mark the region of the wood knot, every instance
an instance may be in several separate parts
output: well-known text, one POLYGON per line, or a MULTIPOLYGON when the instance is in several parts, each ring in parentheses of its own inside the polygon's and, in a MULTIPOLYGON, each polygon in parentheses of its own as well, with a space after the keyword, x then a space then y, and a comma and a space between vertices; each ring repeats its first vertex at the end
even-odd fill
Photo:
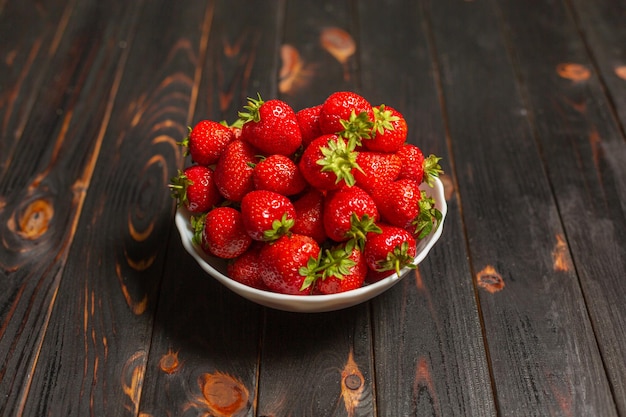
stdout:
POLYGON ((345 384, 347 388, 352 390, 356 390, 360 388, 362 384, 362 380, 359 374, 349 374, 345 379, 345 384))
POLYGON ((557 66, 556 71, 559 76, 573 81, 578 82, 584 81, 590 78, 591 74, 590 70, 585 66, 580 64, 572 63, 562 63, 557 66))
POLYGON ((199 382, 202 392, 204 405, 213 415, 220 416, 226 416, 235 415, 247 406, 249 397, 249 393, 243 383, 229 375, 218 372, 213 374, 203 374, 200 378, 199 382))
POLYGON ((477 278, 477 285, 491 293, 497 292, 503 289, 505 285, 504 281, 501 275, 495 270, 493 266, 487 265, 483 270, 478 273, 477 278))
POLYGON ((162 356, 159 363, 159 368, 164 372, 168 374, 172 374, 178 370, 180 366, 180 362, 178 358, 178 352, 174 352, 171 350, 169 350, 168 353, 162 356))
MULTIPOLYGON (((48 230, 49 224, 54 214, 54 209, 50 202, 44 199, 38 199, 33 201, 18 214, 18 229, 13 231, 22 237, 29 240, 35 240, 39 238, 48 230)), ((12 225, 12 230, 16 225, 12 225)))

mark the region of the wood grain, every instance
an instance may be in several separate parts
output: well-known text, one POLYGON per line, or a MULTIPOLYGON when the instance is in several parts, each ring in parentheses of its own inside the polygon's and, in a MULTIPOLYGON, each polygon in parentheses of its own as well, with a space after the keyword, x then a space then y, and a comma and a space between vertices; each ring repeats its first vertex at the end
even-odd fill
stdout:
POLYGON ((1 138, 0 145, 0 178, 3 178, 16 151, 27 122, 37 102, 37 98, 45 80, 45 73, 42 69, 47 67, 59 46, 59 41, 67 28, 68 19, 74 9, 74 1, 61 0, 42 2, 38 13, 33 13, 31 5, 26 2, 13 2, 0 10, 0 36, 4 44, 2 60, 0 67, 0 125, 1 138))
POLYGON ((526 104, 520 96, 515 71, 506 49, 506 24, 489 4, 482 2, 444 2, 431 4, 433 28, 451 138, 474 275, 490 267, 503 279, 504 287, 499 291, 478 290, 496 391, 499 412, 503 414, 547 415, 616 414, 611 394, 575 270, 555 270, 552 254, 560 236, 565 236, 557 205, 551 195, 550 184, 543 170, 531 168, 541 164, 541 154, 528 122, 526 104))
MULTIPOLYGON (((258 405, 259 351, 264 321, 264 309, 232 293, 200 269, 192 258, 183 251, 178 231, 173 230, 168 244, 167 259, 155 322, 151 351, 142 397, 141 413, 154 416, 169 415, 185 416, 210 415, 255 416, 258 405), (170 372, 167 363, 179 363, 170 372)), ((210 4, 211 19, 204 54, 198 65, 200 69, 197 104, 191 117, 194 123, 203 119, 234 121, 246 102, 246 97, 255 97, 257 92, 269 98, 275 89, 277 30, 281 13, 281 2, 265 2, 255 7, 248 2, 219 1, 210 4), (232 18, 233 10, 242 10, 237 19, 232 18)))
POLYGON ((590 2, 572 0, 565 3, 571 7, 569 11, 573 19, 584 43, 589 52, 590 63, 598 73, 598 76, 606 87, 607 98, 613 106, 622 128, 622 133, 626 124, 626 51, 623 46, 626 42, 626 30, 623 24, 623 19, 626 14, 626 5, 621 1, 606 0, 590 2))
POLYGON ((348 1, 164 1, 0 0, 0 416, 284 416, 527 415, 531 416, 626 415, 625 317, 626 231, 626 120, 623 3, 612 1, 429 1, 385 0, 375 3, 348 1), (187 134, 187 126, 204 119, 234 121, 248 97, 282 98, 297 110, 321 103, 332 91, 355 90, 376 105, 384 102, 404 112, 410 127, 409 141, 443 157, 448 214, 442 237, 421 267, 388 292, 363 305, 324 314, 295 314, 264 308, 238 297, 205 274, 185 252, 173 223, 174 203, 166 189, 170 178, 187 160, 177 142, 187 134))
MULTIPOLYGON (((129 30, 130 19, 111 19, 121 13, 132 17, 134 10, 120 3, 112 3, 106 12, 94 3, 84 2, 79 5, 70 3, 58 25, 56 44, 49 49, 48 72, 40 79, 34 77, 31 84, 22 86, 30 94, 31 88, 37 88, 36 105, 27 111, 28 120, 18 138, 19 146, 12 155, 2 180, 2 269, 4 290, 2 296, 2 351, 6 353, 2 373, 2 396, 8 400, 2 403, 2 413, 22 413, 33 384, 32 375, 42 356, 42 338, 47 330, 75 233, 102 139, 99 130, 109 111, 108 104, 122 52, 111 32, 123 34, 129 30), (82 104, 88 95, 94 102, 88 109, 82 104)), ((23 116, 16 114, 16 120, 23 116)))
MULTIPOLYGON (((262 343, 258 411, 258 416, 296 415, 301 416, 369 416, 375 413, 375 399, 373 395, 374 378, 371 359, 371 332, 367 304, 350 309, 324 314, 291 314, 270 310, 266 314, 262 343)), ((358 45, 358 39, 353 31, 355 23, 350 2, 325 2, 299 4, 289 3, 285 17, 286 30, 280 45, 290 45, 301 54, 303 60, 311 71, 307 84, 300 85, 294 84, 293 88, 280 92, 279 97, 291 104, 297 110, 322 103, 331 92, 329 88, 356 90, 358 82, 351 70, 354 57, 349 57, 343 64, 323 49, 320 37, 322 28, 342 28, 358 45), (346 69, 349 75, 346 79, 346 69)))
MULTIPOLYGON (((512 2, 503 2, 499 4, 507 25, 522 80, 545 163, 546 170, 557 202, 567 238, 567 244, 586 299, 604 301, 587 305, 598 344, 618 409, 622 413, 626 412, 626 366, 622 346, 626 345, 626 307, 622 301, 626 296, 622 283, 626 268, 626 244, 618 231, 626 230, 626 143, 620 127, 615 121, 610 97, 604 95, 605 89, 583 42, 573 42, 578 31, 567 8, 557 3, 550 7, 538 8, 520 7, 512 2), (553 71, 563 62, 571 62, 589 70, 589 76, 583 79, 568 79, 553 71), (545 24, 529 26, 528 21, 544 22, 537 16, 549 17, 545 24)), ((605 65, 612 61, 604 56, 600 61, 605 65)))
POLYGON ((376 362, 376 386, 380 415, 391 416, 411 415, 484 416, 495 415, 495 406, 470 269, 468 264, 459 207, 452 180, 454 176, 452 161, 448 152, 446 134, 434 66, 431 59, 432 49, 427 18, 419 3, 412 3, 410 8, 400 1, 387 1, 382 9, 375 4, 360 7, 359 16, 362 49, 359 57, 362 64, 363 91, 375 105, 385 103, 403 112, 409 126, 409 141, 419 146, 427 154, 434 153, 442 158, 448 195, 448 213, 442 237, 416 274, 411 274, 393 289, 373 302, 374 345, 376 362), (398 25, 412 29, 399 32, 392 29, 398 25), (387 71, 388 67, 396 68, 392 77, 387 71), (367 29, 377 27, 376 32, 367 29))
POLYGON ((67 140, 75 149, 67 146, 58 155, 80 161, 87 137, 95 139, 94 149, 83 170, 76 191, 81 198, 78 212, 82 214, 77 226, 67 263, 58 276, 58 284, 50 310, 50 318, 41 347, 35 351, 39 365, 33 371, 23 406, 25 415, 137 415, 152 331, 152 318, 162 272, 165 239, 171 226, 172 201, 164 190, 181 154, 174 140, 185 132, 196 64, 192 58, 199 48, 176 28, 154 30, 174 18, 191 21, 196 15, 201 27, 205 8, 180 7, 181 14, 174 16, 165 3, 155 4, 121 2, 87 8, 88 15, 77 21, 83 29, 89 28, 90 36, 78 34, 72 39, 80 40, 87 60, 79 55, 73 58, 90 75, 77 78, 85 84, 75 89, 85 96, 74 110, 78 126, 93 126, 93 132, 77 129, 68 129, 67 140), (94 33, 101 33, 100 43, 94 33))

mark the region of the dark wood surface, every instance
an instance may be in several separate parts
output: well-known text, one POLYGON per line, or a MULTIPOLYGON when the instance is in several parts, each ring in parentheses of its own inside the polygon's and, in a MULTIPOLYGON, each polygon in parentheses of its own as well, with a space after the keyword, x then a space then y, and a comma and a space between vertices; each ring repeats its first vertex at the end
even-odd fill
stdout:
POLYGON ((626 3, 615 0, 514 1, 460 0, 418 1, 183 1, 0 0, 0 415, 5 416, 480 416, 626 416, 626 3), (374 103, 388 103, 407 115, 411 142, 442 157, 449 212, 442 237, 419 270, 374 300, 342 311, 316 314, 288 313, 261 307, 237 296, 203 273, 183 248, 173 223, 174 205, 166 185, 185 159, 176 142, 185 137, 187 126, 205 118, 233 121, 248 96, 279 97, 298 109, 320 103, 331 91, 355 90, 374 103))

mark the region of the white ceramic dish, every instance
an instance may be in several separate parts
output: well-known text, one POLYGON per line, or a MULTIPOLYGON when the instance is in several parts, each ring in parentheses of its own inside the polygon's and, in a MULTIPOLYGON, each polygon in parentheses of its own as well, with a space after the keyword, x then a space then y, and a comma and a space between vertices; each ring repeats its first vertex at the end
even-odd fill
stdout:
MULTIPOLYGON (((247 299, 264 306, 285 311, 314 313, 337 310, 353 306, 371 299, 395 285, 410 269, 404 267, 399 278, 395 273, 373 284, 352 291, 331 295, 311 295, 307 296, 287 295, 259 290, 239 283, 229 278, 226 274, 226 262, 221 259, 208 255, 198 246, 192 242, 193 232, 190 223, 188 213, 183 209, 179 209, 176 214, 175 222, 180 234, 183 245, 187 251, 197 262, 203 270, 234 292, 247 299)), ((442 213, 442 219, 438 229, 418 243, 417 250, 417 255, 413 261, 416 265, 423 261, 432 247, 440 237, 443 230, 443 225, 447 211, 443 185, 439 179, 435 179, 433 189, 423 183, 421 188, 431 197, 435 198, 436 206, 442 213)))

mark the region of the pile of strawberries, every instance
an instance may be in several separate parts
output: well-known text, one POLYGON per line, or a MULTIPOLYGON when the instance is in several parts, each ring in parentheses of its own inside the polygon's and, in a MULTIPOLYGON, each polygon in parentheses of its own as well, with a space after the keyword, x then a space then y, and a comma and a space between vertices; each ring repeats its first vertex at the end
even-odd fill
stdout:
POLYGON ((170 184, 173 197, 191 213, 191 222, 195 232, 194 240, 206 253, 228 260, 228 276, 234 280, 255 288, 286 294, 332 294, 358 288, 413 265, 417 243, 439 225, 441 214, 435 207, 435 201, 419 189, 421 182, 431 183, 441 172, 438 156, 425 157, 419 147, 407 142, 407 124, 402 114, 388 105, 372 106, 364 97, 352 92, 337 92, 330 95, 322 104, 295 112, 288 104, 280 100, 249 99, 233 125, 209 120, 200 121, 181 143, 191 157, 192 165, 178 172, 170 184))

